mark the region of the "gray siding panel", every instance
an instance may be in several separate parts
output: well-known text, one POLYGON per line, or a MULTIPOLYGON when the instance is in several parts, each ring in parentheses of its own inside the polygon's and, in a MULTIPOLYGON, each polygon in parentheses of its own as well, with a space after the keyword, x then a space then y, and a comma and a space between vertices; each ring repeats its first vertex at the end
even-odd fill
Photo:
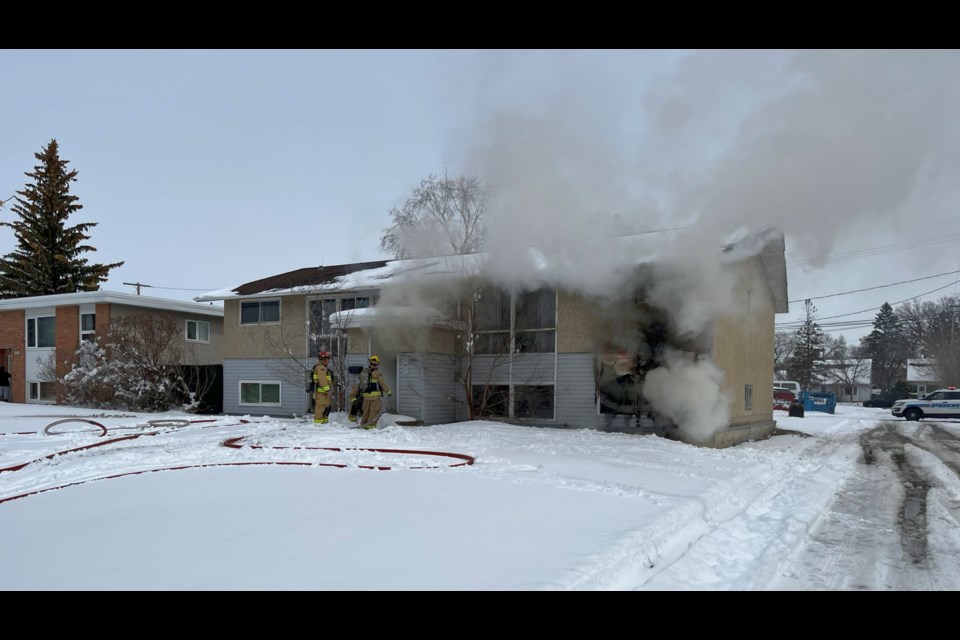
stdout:
POLYGON ((423 358, 421 354, 403 353, 398 357, 399 379, 397 394, 397 413, 419 420, 424 420, 423 412, 423 358))
MULTIPOLYGON (((223 409, 225 414, 242 415, 269 415, 281 417, 289 417, 303 415, 308 411, 309 403, 305 378, 298 383, 282 379, 278 373, 285 363, 277 360, 255 359, 226 359, 223 366, 223 409), (241 405, 239 396, 240 380, 249 381, 279 381, 281 385, 281 406, 241 405)), ((303 360, 304 370, 313 365, 311 361, 303 360)))
POLYGON ((475 355, 473 361, 473 378, 477 384, 508 384, 512 380, 514 384, 549 384, 554 382, 556 354, 520 354, 512 356, 494 355, 475 355))
POLYGON ((515 356, 511 364, 513 384, 552 384, 555 379, 555 372, 558 368, 557 354, 550 353, 548 354, 520 354, 515 356))
POLYGON ((461 396, 455 374, 456 370, 454 361, 450 357, 445 358, 433 357, 428 360, 429 366, 424 367, 424 402, 423 406, 424 414, 423 421, 428 424, 436 424, 453 422, 457 420, 457 410, 458 404, 455 399, 461 396))
POLYGON ((591 353, 567 353, 559 355, 557 378, 556 409, 556 421, 557 425, 580 426, 597 426, 600 422, 597 408, 595 390, 595 356, 591 353))
POLYGON ((422 421, 426 424, 436 424, 457 421, 457 404, 454 398, 459 397, 457 383, 455 379, 455 360, 448 355, 431 353, 405 353, 399 355, 400 379, 400 387, 397 405, 397 413, 422 421))

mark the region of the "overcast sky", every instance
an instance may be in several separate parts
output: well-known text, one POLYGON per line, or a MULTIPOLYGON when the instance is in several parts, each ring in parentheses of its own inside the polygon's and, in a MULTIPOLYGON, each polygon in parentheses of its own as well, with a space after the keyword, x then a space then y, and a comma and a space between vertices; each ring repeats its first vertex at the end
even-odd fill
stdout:
MULTIPOLYGON (((685 51, 128 51, 10 50, 0 52, 0 200, 22 189, 42 147, 57 138, 62 158, 80 173, 72 189, 84 207, 71 221, 100 223, 91 231, 95 262, 125 261, 103 288, 133 292, 124 282, 153 284, 150 294, 181 299, 302 267, 380 259, 379 238, 390 212, 430 172, 478 174, 497 194, 494 239, 510 251, 536 240, 603 276, 604 263, 591 260, 610 233, 684 227, 711 241, 743 226, 779 225, 787 233, 789 300, 823 296, 948 273, 939 277, 814 301, 821 318, 870 310, 840 319, 871 319, 880 303, 960 293, 960 229, 957 141, 960 85, 954 78, 960 53, 953 51, 751 51, 697 52, 685 51)), ((12 232, 0 229, 0 253, 13 250, 12 232)), ((801 318, 801 301, 777 322, 801 318)), ((853 341, 868 330, 846 331, 853 341)))

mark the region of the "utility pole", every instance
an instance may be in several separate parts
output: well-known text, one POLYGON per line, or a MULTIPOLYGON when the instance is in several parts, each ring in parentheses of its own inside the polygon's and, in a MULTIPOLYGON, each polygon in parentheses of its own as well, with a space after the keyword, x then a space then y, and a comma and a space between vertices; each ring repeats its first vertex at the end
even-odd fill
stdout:
POLYGON ((131 283, 125 282, 122 284, 136 287, 136 295, 140 296, 141 292, 141 287, 146 287, 150 289, 151 285, 139 283, 140 282, 131 283))

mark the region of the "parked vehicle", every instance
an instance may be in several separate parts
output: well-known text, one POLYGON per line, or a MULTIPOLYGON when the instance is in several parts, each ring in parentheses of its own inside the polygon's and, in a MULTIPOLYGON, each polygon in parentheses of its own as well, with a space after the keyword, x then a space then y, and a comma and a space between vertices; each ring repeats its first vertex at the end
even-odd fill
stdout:
POLYGON ((792 392, 780 389, 774 389, 774 395, 773 408, 776 410, 789 411, 792 405, 796 403, 796 396, 792 392))
POLYGON ((956 387, 952 386, 944 389, 940 389, 928 394, 922 399, 915 399, 897 400, 893 405, 891 410, 893 417, 902 417, 909 421, 917 421, 923 418, 960 418, 960 392, 956 387))
POLYGON ((795 394, 795 395, 799 395, 801 388, 799 383, 795 381, 785 381, 775 380, 773 384, 774 391, 778 390, 789 391, 795 394))
POLYGON ((870 399, 863 402, 863 407, 891 408, 898 398, 894 395, 890 394, 872 394, 870 399))

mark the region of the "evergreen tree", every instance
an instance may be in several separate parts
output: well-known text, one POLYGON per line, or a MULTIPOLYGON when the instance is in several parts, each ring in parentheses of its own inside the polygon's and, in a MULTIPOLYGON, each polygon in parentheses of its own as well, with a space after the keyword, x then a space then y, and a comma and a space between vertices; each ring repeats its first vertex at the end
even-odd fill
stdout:
POLYGON ((884 392, 891 391, 899 376, 905 369, 908 346, 900 320, 889 303, 884 303, 876 315, 871 333, 863 341, 869 355, 872 360, 872 373, 874 384, 884 392))
POLYGON ((806 303, 806 316, 803 324, 797 331, 793 352, 790 358, 788 368, 791 379, 799 382, 803 389, 809 389, 811 384, 820 382, 819 373, 826 337, 816 320, 816 308, 808 299, 806 303))
POLYGON ((80 254, 95 251, 94 247, 82 243, 90 238, 87 231, 98 223, 83 223, 67 227, 68 217, 83 208, 77 203, 78 197, 70 194, 70 182, 76 181, 77 170, 66 171, 68 161, 60 159, 55 138, 36 157, 41 163, 25 174, 34 181, 17 193, 16 202, 10 210, 20 218, 9 222, 0 222, 14 230, 17 245, 13 252, 0 259, 0 297, 9 298, 97 290, 113 268, 120 266, 123 262, 108 264, 91 264, 80 254))

